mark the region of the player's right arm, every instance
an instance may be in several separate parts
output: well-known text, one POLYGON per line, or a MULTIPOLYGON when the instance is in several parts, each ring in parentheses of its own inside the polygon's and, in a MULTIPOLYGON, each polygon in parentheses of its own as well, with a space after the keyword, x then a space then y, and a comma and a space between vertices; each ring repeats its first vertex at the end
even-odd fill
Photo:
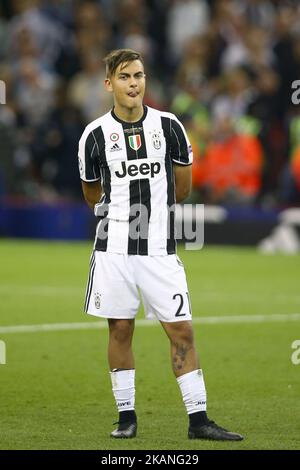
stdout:
POLYGON ((99 181, 91 182, 89 182, 81 181, 82 185, 82 189, 85 200, 90 208, 94 211, 94 208, 95 204, 99 203, 100 200, 102 195, 102 189, 101 185, 99 181))
POLYGON ((100 176, 99 159, 100 151, 98 142, 94 133, 90 126, 87 126, 79 142, 78 160, 79 166, 79 170, 84 198, 90 208, 94 210, 95 204, 99 203, 102 193, 101 179, 100 176))

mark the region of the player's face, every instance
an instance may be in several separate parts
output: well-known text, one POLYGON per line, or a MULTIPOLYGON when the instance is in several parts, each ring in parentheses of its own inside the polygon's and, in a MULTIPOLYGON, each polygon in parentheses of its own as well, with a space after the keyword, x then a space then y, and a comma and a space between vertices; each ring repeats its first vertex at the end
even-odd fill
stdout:
POLYGON ((132 110, 135 108, 139 108, 142 106, 145 89, 145 77, 143 64, 138 59, 125 64, 120 64, 116 70, 114 76, 105 80, 105 83, 107 90, 113 93, 115 105, 132 110))

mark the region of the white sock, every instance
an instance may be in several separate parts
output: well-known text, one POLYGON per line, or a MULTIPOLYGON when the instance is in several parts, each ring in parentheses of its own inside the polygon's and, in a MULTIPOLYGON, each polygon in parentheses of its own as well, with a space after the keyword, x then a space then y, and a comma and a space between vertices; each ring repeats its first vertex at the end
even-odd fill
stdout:
POLYGON ((117 407, 119 412, 131 410, 134 410, 135 402, 135 369, 128 370, 114 370, 110 373, 112 384, 112 389, 115 399, 117 407))
POLYGON ((206 411, 206 392, 204 380, 202 371, 203 370, 199 369, 185 374, 177 378, 178 384, 181 390, 183 400, 188 414, 191 414, 202 411, 206 411))

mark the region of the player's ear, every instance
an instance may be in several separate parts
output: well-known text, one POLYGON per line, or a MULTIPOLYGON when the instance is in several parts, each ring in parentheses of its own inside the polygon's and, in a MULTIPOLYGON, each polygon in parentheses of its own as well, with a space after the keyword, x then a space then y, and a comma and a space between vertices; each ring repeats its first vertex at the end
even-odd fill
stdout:
POLYGON ((108 92, 113 92, 113 89, 112 84, 110 78, 106 78, 104 82, 105 87, 108 92))

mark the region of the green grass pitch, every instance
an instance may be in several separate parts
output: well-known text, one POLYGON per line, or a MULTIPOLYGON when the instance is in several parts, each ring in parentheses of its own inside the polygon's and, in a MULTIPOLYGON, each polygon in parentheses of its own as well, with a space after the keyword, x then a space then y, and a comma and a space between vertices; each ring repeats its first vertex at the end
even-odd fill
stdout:
MULTIPOLYGON (((159 326, 136 326, 134 345, 136 361, 136 407, 139 420, 138 438, 131 440, 114 441, 109 436, 117 415, 112 395, 107 363, 107 329, 4 333, 0 331, 0 339, 6 344, 6 364, 0 364, 0 449, 169 449, 191 450, 208 449, 300 449, 300 365, 294 365, 291 360, 293 340, 300 339, 300 321, 289 321, 288 314, 300 313, 300 256, 264 256, 251 249, 209 247, 199 251, 178 250, 186 268, 194 317, 254 315, 287 315, 284 321, 241 322, 237 323, 195 324, 195 335, 201 364, 204 371, 208 395, 208 415, 220 425, 244 434, 246 438, 242 443, 216 443, 205 441, 188 441, 187 436, 187 419, 177 383, 171 371, 168 340, 159 326)), ((95 318, 84 315, 82 309, 91 243, 60 243, 1 240, 0 245, 0 287, 1 301, 0 326, 82 322, 95 322, 95 318)), ((144 318, 141 310, 137 318, 144 318)))

